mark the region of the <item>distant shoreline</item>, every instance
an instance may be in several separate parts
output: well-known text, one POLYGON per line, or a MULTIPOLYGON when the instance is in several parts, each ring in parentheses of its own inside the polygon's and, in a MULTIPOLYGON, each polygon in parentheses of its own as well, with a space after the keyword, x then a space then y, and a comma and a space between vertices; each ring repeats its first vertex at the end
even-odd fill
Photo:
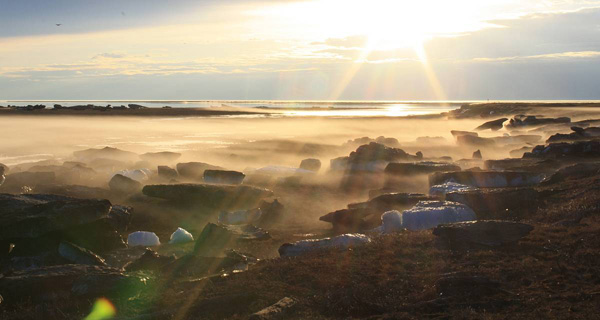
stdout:
POLYGON ((0 116, 109 116, 127 116, 150 117, 197 117, 220 116, 262 115, 268 115, 271 113, 259 111, 255 112, 245 111, 221 110, 198 108, 154 108, 132 109, 116 109, 94 110, 75 110, 68 108, 56 109, 21 110, 13 108, 0 108, 0 116))

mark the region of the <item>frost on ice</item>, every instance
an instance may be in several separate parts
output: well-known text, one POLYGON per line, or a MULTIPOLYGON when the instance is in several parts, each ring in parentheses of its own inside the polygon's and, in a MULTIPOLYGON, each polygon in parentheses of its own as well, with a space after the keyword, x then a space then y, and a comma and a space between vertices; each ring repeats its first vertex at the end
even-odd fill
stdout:
POLYGON ((155 233, 151 232, 143 231, 138 231, 132 233, 128 235, 127 244, 130 246, 156 246, 160 245, 160 241, 158 237, 155 233))
POLYGON ((476 214, 468 207, 459 203, 447 201, 421 201, 412 208, 404 211, 401 217, 403 227, 410 230, 420 230, 433 228, 441 224, 476 220, 476 214))
POLYGON ((183 243, 190 242, 194 241, 193 235, 186 230, 182 228, 179 227, 176 231, 172 233, 169 243, 172 244, 183 243))
POLYGON ((450 181, 451 182, 446 182, 442 184, 432 186, 429 191, 429 194, 433 196, 444 197, 447 193, 454 192, 458 192, 467 191, 475 189, 475 188, 468 185, 458 183, 450 181))

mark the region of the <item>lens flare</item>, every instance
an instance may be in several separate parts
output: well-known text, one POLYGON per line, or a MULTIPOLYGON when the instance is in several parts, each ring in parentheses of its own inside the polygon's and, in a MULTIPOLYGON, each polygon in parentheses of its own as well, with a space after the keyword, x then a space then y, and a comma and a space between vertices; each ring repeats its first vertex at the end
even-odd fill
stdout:
POLYGON ((88 316, 83 319, 86 320, 102 320, 109 319, 113 318, 116 314, 116 309, 112 303, 108 299, 104 298, 99 298, 94 304, 91 312, 88 316))

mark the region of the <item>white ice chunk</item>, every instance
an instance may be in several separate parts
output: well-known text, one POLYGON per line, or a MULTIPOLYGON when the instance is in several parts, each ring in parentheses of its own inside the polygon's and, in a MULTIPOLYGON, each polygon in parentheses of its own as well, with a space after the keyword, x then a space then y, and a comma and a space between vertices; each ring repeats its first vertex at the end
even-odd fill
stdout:
POLYGON ((384 233, 391 233, 400 231, 405 228, 402 225, 402 214, 396 210, 391 210, 393 211, 388 211, 384 213, 381 217, 382 222, 382 226, 380 230, 384 233))
POLYGON ((470 208, 465 205, 459 203, 446 201, 421 201, 412 208, 402 212, 402 226, 407 229, 412 230, 420 230, 433 228, 440 224, 476 220, 476 215, 470 208))
POLYGON ((358 246, 367 243, 371 241, 369 237, 363 234, 346 234, 330 238, 302 240, 291 244, 288 243, 281 246, 279 250, 280 256, 287 257, 298 256, 315 250, 331 248, 346 249, 350 247, 358 246))
POLYGON ((155 233, 151 232, 143 231, 138 231, 132 233, 128 235, 127 244, 130 246, 156 246, 160 245, 160 241, 158 237, 155 233))
POLYGON ((262 211, 258 208, 254 209, 231 212, 226 212, 224 211, 219 214, 218 221, 219 223, 224 224, 236 225, 241 224, 247 224, 252 223, 258 220, 262 216, 262 211))
POLYGON ((183 243, 190 242, 194 241, 193 235, 186 230, 182 228, 179 227, 176 231, 172 233, 169 243, 172 244, 183 243))
POLYGON ((450 181, 451 182, 446 182, 442 184, 432 186, 429 191, 429 194, 433 196, 438 196, 445 197, 446 194, 452 192, 457 192, 473 190, 476 188, 467 185, 454 182, 450 181))

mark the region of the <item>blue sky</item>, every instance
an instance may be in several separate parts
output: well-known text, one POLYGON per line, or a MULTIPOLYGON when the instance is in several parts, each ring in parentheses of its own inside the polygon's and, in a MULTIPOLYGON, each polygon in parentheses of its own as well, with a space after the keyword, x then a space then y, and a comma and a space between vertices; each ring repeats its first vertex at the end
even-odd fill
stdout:
POLYGON ((27 99, 255 99, 350 100, 600 99, 600 1, 578 0, 515 1, 511 0, 399 1, 310 0, 306 1, 164 1, 152 0, 56 1, 0 0, 0 100, 27 99))

